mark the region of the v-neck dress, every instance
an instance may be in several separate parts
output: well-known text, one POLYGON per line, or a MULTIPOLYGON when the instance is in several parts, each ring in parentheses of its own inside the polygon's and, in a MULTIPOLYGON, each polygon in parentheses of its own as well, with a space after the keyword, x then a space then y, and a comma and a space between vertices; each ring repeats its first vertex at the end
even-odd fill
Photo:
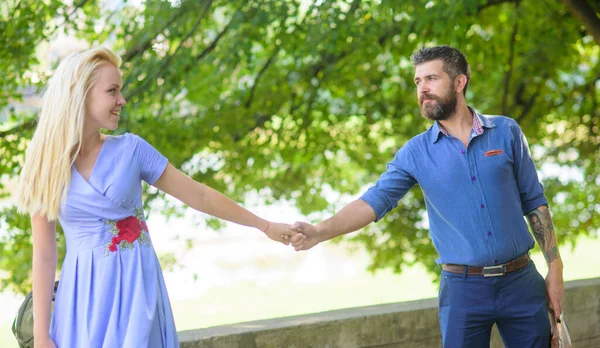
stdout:
POLYGON ((59 212, 59 221, 65 233, 67 250, 61 272, 50 329, 50 336, 59 348, 82 347, 159 347, 163 348, 179 347, 173 316, 160 266, 152 244, 142 207, 142 180, 152 185, 160 176, 168 164, 168 160, 138 135, 128 134, 120 136, 107 136, 100 150, 89 180, 85 180, 73 165, 67 194, 59 212))

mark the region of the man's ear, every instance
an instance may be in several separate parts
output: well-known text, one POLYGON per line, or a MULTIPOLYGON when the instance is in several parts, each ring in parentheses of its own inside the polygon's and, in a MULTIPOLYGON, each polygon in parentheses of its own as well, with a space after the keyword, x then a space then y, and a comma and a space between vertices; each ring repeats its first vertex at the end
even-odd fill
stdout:
POLYGON ((464 90, 467 83, 467 79, 466 75, 462 74, 460 74, 454 79, 454 83, 455 91, 460 94, 462 94, 464 90))

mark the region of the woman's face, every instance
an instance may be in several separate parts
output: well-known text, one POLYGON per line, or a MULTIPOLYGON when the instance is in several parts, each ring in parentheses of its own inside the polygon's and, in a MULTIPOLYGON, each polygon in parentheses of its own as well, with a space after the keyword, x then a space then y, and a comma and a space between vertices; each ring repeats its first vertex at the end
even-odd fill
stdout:
POLYGON ((87 127, 100 128, 111 130, 115 130, 117 128, 121 110, 126 102, 121 93, 122 84, 122 80, 120 72, 117 67, 110 63, 105 63, 97 68, 96 72, 98 80, 88 93, 86 101, 86 119, 87 127))

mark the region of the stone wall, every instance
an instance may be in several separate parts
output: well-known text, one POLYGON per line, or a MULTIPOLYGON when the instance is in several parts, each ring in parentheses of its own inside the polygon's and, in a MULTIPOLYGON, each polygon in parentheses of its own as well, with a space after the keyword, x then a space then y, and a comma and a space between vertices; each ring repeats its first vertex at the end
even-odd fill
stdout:
MULTIPOLYGON (((418 348, 441 347, 441 341, 437 313, 437 299, 415 301, 354 308, 313 314, 241 323, 196 330, 184 331, 179 333, 182 348, 296 348, 305 347, 352 348, 356 347, 387 348, 395 347, 418 348)), ((569 327, 574 346, 578 348, 589 347, 600 347, 600 278, 567 282, 565 292, 564 317, 569 327)), ((504 347, 498 334, 495 329, 492 336, 492 347, 504 347)))

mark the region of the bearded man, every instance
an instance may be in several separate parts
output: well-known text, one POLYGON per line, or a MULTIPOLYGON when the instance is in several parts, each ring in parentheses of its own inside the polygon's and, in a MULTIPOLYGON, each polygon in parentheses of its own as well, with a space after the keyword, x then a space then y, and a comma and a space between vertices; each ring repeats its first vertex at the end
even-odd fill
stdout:
POLYGON ((411 187, 418 184, 424 193, 432 241, 439 254, 437 262, 442 268, 439 296, 439 317, 444 347, 489 347, 491 327, 496 323, 506 347, 549 347, 551 334, 548 316, 547 298, 558 318, 561 312, 564 289, 562 264, 543 186, 540 182, 525 137, 516 121, 509 117, 480 114, 466 104, 466 92, 470 79, 470 70, 465 56, 457 49, 447 46, 421 48, 411 56, 415 70, 414 81, 417 87, 419 105, 422 115, 435 122, 429 129, 408 141, 398 152, 378 181, 357 200, 347 205, 332 217, 316 225, 303 222, 294 223, 293 229, 302 234, 291 238, 296 250, 306 250, 321 242, 359 229, 380 218, 393 209, 411 187), (545 257, 549 270, 545 279, 539 274, 528 254, 534 246, 534 239, 528 230, 523 216, 527 217, 534 235, 545 257))

